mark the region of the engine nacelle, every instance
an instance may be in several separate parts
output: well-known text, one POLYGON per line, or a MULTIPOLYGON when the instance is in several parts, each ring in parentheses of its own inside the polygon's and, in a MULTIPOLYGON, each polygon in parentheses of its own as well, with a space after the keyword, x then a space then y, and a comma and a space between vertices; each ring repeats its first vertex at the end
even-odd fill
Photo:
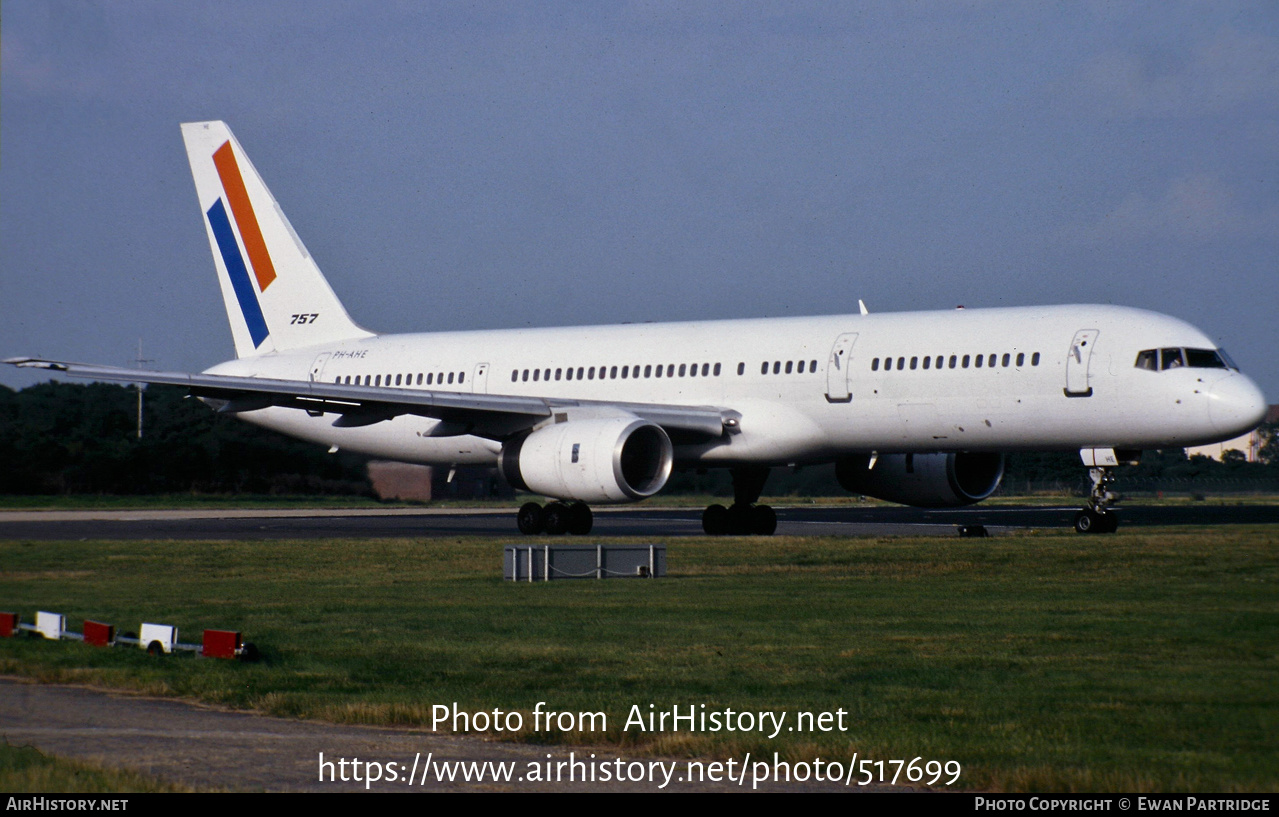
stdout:
POLYGON ((665 431, 656 424, 632 416, 579 419, 549 425, 506 443, 503 447, 499 462, 502 475, 513 487, 560 499, 571 499, 594 503, 619 503, 643 499, 660 491, 669 477, 673 462, 673 447, 665 431))
POLYGON ((873 468, 868 468, 870 457, 866 455, 847 457, 836 462, 836 473, 839 483, 848 491, 910 506, 932 508, 965 506, 986 499, 998 488, 1004 472, 1004 455, 996 453, 938 453, 934 454, 898 454, 879 456, 873 468))

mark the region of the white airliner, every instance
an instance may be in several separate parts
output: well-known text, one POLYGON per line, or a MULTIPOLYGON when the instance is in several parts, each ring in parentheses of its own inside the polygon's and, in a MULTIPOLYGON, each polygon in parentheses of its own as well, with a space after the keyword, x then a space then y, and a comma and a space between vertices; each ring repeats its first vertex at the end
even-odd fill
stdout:
POLYGON ((758 500, 771 467, 834 462, 841 485, 854 492, 921 507, 959 506, 984 500, 999 486, 1006 451, 1079 450, 1093 477, 1093 494, 1075 522, 1079 532, 1114 531, 1112 468, 1137 460, 1142 449, 1192 446, 1229 439, 1256 427, 1266 410, 1263 394, 1203 332, 1179 320, 1142 310, 1100 304, 898 313, 702 322, 392 335, 375 335, 352 321, 225 122, 197 122, 181 126, 238 356, 199 374, 151 372, 22 358, 7 362, 103 380, 179 384, 217 408, 262 426, 339 449, 413 463, 496 465, 509 484, 556 500, 522 507, 516 520, 523 533, 585 533, 592 528, 589 504, 639 501, 660 492, 673 468, 730 468, 735 504, 708 507, 702 517, 706 533, 773 533, 777 516, 758 500))

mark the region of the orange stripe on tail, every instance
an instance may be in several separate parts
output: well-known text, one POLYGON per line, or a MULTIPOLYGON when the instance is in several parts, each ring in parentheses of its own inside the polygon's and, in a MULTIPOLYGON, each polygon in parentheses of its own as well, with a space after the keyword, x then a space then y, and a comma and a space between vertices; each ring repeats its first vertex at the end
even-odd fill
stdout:
POLYGON ((277 277, 275 271, 229 141, 213 153, 213 159, 256 277, 261 292, 277 277))

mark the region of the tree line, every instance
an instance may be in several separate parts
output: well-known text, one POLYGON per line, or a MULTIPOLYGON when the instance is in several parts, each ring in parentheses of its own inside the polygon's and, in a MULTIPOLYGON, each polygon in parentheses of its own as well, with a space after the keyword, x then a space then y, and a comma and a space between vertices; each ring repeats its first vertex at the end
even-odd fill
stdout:
MULTIPOLYGON (((346 452, 331 454, 322 446, 298 441, 215 412, 180 387, 155 385, 145 388, 142 438, 137 437, 137 389, 131 386, 46 382, 17 391, 0 386, 0 494, 145 494, 178 493, 319 494, 372 495, 367 473, 367 457, 346 452)), ((1219 462, 1206 457, 1189 457, 1180 449, 1145 453, 1141 465, 1120 471, 1125 484, 1153 480, 1189 482, 1218 479, 1279 481, 1279 426, 1262 427, 1266 438, 1259 463, 1244 463, 1242 453, 1219 462)), ((1010 455, 1004 483, 1011 488, 1044 483, 1084 486, 1087 474, 1075 452, 1010 455)), ((774 469, 765 492, 775 496, 844 496, 830 465, 795 469, 774 469)), ((731 481, 724 469, 713 469, 701 474, 694 470, 673 473, 666 492, 732 496, 731 481)))
POLYGON ((15 391, 0 386, 0 494, 103 494, 213 493, 300 494, 307 493, 370 494, 365 458, 341 452, 331 456, 323 447, 298 441, 216 413, 180 387, 153 385, 144 390, 143 437, 137 437, 137 390, 131 386, 46 382, 15 391))

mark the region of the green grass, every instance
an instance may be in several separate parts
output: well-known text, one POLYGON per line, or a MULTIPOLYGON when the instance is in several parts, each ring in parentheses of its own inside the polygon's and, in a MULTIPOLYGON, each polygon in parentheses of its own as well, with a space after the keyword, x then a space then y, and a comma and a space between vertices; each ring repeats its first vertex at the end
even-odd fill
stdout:
POLYGON ((89 763, 48 756, 29 746, 15 746, 0 740, 0 793, 99 793, 167 792, 182 791, 179 787, 133 771, 112 769, 89 763))
POLYGON ((143 620, 177 624, 188 641, 204 627, 241 629, 265 654, 259 665, 176 657, 154 660, 136 649, 97 650, 78 643, 0 639, 0 672, 138 689, 277 714, 349 722, 429 726, 432 703, 529 712, 539 700, 558 710, 607 712, 609 734, 522 734, 520 740, 618 743, 633 751, 720 756, 779 752, 790 759, 915 758, 960 761, 963 787, 1003 790, 1274 791, 1279 778, 1279 529, 1242 527, 1128 530, 1106 538, 1047 533, 991 538, 773 539, 671 539, 668 579, 511 584, 501 581, 502 544, 491 539, 0 543, 0 607, 31 618, 36 608, 63 612, 74 630, 83 617, 112 622, 123 632, 143 620), (848 711, 848 731, 763 738, 739 733, 642 734, 620 728, 631 704, 786 711, 848 711))

